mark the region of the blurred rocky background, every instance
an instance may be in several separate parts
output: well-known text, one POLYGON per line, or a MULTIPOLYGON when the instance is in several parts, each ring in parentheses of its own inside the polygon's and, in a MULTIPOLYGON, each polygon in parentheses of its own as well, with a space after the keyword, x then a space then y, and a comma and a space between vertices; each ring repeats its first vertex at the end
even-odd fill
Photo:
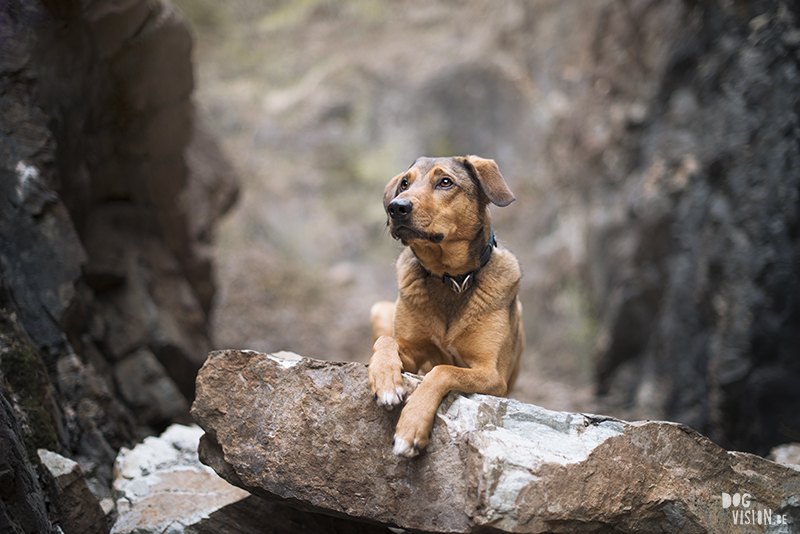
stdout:
POLYGON ((520 258, 524 273, 522 295, 528 346, 520 383, 511 396, 555 409, 606 411, 634 419, 668 419, 686 423, 726 447, 765 453, 775 444, 800 438, 800 327, 798 220, 800 176, 797 123, 799 30, 797 6, 788 2, 580 1, 438 2, 316 1, 272 2, 180 0, 179 4, 197 28, 197 99, 234 164, 244 189, 238 206, 220 227, 217 254, 219 293, 212 324, 217 346, 292 351, 314 358, 368 361, 370 344, 366 312, 373 300, 395 298, 393 261, 400 249, 386 234, 380 200, 384 184, 419 155, 477 154, 495 159, 518 199, 510 207, 494 210, 496 233, 520 258))
POLYGON ((514 398, 551 409, 601 412, 630 419, 667 419, 687 424, 726 448, 765 454, 775 445, 800 440, 800 153, 798 145, 800 10, 794 2, 729 0, 405 1, 351 0, 178 0, 177 6, 160 0, 1 0, 0 11, 0 365, 3 393, 0 426, 0 529, 16 532, 86 531, 115 518, 111 471, 117 452, 188 418, 196 374, 210 348, 250 348, 268 352, 290 350, 315 359, 368 361, 371 350, 368 311, 374 300, 395 298, 394 260, 400 250, 387 234, 380 198, 385 183, 420 155, 476 154, 496 160, 518 201, 494 212, 497 237, 520 256, 528 349, 514 398), (103 509, 71 528, 39 448, 75 461, 103 509))

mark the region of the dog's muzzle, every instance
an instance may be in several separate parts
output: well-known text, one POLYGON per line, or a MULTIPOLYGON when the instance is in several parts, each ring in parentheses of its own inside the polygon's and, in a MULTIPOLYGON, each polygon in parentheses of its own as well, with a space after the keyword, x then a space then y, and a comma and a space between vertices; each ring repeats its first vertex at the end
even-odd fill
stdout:
POLYGON ((414 206, 412 201, 406 198, 396 198, 385 207, 390 219, 391 234, 395 239, 399 239, 405 243, 410 240, 415 239, 421 239, 429 241, 433 243, 441 243, 444 238, 444 234, 431 234, 417 228, 410 216, 413 210, 414 206))

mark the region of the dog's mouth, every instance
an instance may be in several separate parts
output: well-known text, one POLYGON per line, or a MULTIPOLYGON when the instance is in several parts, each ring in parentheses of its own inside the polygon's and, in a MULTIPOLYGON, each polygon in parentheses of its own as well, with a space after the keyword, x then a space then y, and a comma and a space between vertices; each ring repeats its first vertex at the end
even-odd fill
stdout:
POLYGON ((391 226, 390 231, 393 238, 401 241, 405 244, 410 241, 417 240, 422 240, 429 241, 435 244, 441 243, 444 239, 444 234, 433 234, 421 231, 409 226, 401 225, 399 226, 391 226))

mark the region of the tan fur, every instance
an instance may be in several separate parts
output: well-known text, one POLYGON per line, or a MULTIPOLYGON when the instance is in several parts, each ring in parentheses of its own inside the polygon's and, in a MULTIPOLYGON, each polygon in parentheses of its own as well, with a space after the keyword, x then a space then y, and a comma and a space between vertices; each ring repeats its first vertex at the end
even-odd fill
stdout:
POLYGON ((474 285, 464 293, 456 293, 441 280, 444 274, 458 275, 479 269, 481 252, 492 235, 489 202, 504 206, 514 200, 494 161, 472 156, 461 158, 420 158, 405 172, 393 178, 386 187, 383 204, 389 211, 395 198, 413 204, 413 210, 400 220, 390 216, 390 232, 406 245, 397 262, 399 293, 396 303, 380 302, 372 307, 373 355, 369 365, 369 385, 377 401, 391 408, 402 401, 405 393, 401 372, 425 374, 422 383, 407 400, 396 428, 394 451, 411 458, 427 445, 438 405, 449 391, 505 396, 511 389, 516 379, 524 343, 520 304, 517 298, 521 273, 516 256, 501 246, 494 248, 490 260, 476 273, 474 285))

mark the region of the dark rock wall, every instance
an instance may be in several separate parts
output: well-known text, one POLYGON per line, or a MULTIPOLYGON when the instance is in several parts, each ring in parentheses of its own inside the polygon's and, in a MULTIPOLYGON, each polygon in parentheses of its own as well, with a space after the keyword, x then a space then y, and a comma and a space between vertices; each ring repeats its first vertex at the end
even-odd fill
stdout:
POLYGON ((190 97, 193 87, 190 29, 171 3, 134 0, 85 3, 13 0, 0 4, 0 356, 5 436, 2 448, 3 526, 15 524, 13 531, 44 532, 46 527, 28 526, 15 496, 35 492, 25 478, 14 439, 26 444, 28 460, 36 464, 36 448, 46 448, 78 460, 100 499, 109 493, 112 466, 117 450, 177 420, 188 421, 188 406, 193 396, 195 375, 210 348, 207 318, 214 294, 209 247, 215 222, 234 202, 238 185, 215 143, 195 117, 190 97))
POLYGON ((27 453, 26 444, 20 439, 23 433, 11 404, 3 394, 0 398, 0 530, 5 533, 28 533, 32 534, 58 532, 50 523, 45 502, 45 495, 27 453))
POLYGON ((597 373, 601 393, 608 395, 612 403, 648 415, 684 422, 728 448, 765 454, 771 446, 800 438, 800 251, 800 153, 798 123, 800 36, 797 6, 782 2, 686 2, 680 31, 675 37, 645 120, 629 126, 622 143, 629 148, 627 178, 614 202, 626 213, 624 219, 594 227, 589 238, 595 252, 585 271, 602 306, 602 332, 598 348, 597 373))

